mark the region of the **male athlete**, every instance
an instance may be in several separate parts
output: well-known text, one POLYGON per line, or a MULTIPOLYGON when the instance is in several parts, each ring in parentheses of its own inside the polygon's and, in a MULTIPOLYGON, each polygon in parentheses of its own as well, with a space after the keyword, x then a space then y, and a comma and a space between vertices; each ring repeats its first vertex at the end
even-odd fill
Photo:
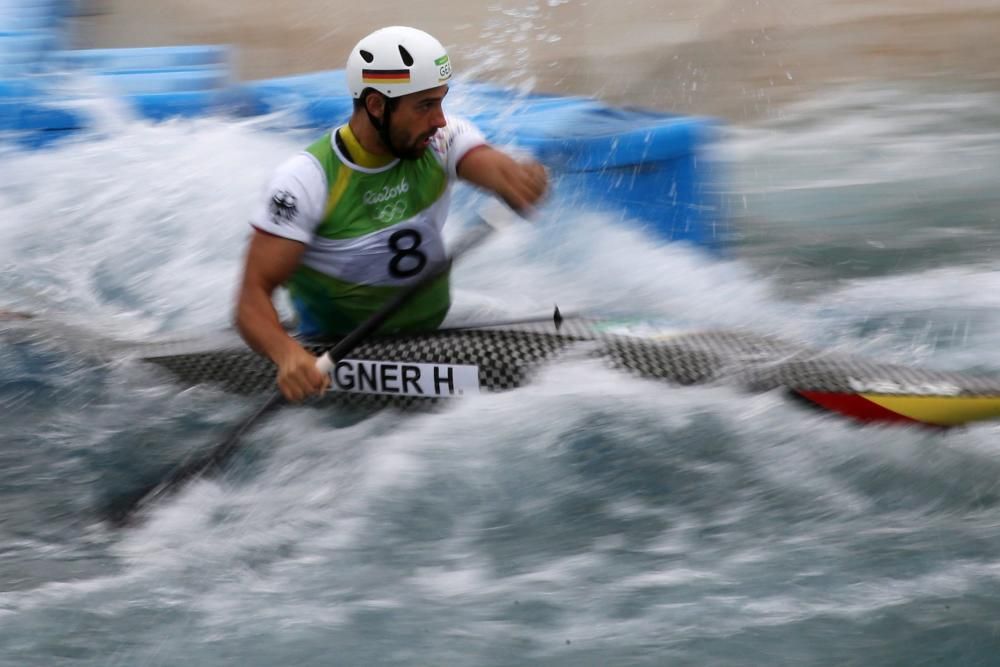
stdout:
MULTIPOLYGON (((445 48, 429 34, 409 27, 387 27, 364 37, 349 54, 345 73, 355 106, 348 123, 329 133, 278 167, 252 220, 254 230, 248 248, 236 313, 236 324, 247 345, 270 358, 278 367, 277 385, 287 399, 295 401, 326 390, 330 377, 316 369, 316 358, 284 330, 271 299, 275 288, 285 284, 300 320, 300 333, 306 336, 334 336, 349 333, 423 271, 446 257, 441 231, 448 213, 450 185, 458 177, 496 194, 515 210, 526 212, 546 193, 547 173, 536 161, 519 162, 487 145, 483 135, 468 121, 445 115, 442 105, 453 70, 445 48)), ((383 331, 432 330, 442 322, 450 306, 449 276, 441 275, 384 324, 383 331)))

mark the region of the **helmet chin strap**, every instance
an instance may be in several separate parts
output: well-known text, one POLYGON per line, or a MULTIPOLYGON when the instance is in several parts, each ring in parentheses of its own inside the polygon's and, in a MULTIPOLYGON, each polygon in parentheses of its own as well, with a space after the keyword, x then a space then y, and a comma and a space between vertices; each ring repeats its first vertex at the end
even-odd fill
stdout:
POLYGON ((371 123, 376 129, 379 137, 383 144, 393 156, 399 159, 403 158, 393 144, 390 133, 391 115, 391 110, 392 104, 390 98, 383 96, 385 101, 383 109, 383 119, 376 118, 368 109, 367 104, 365 104, 365 110, 371 123))

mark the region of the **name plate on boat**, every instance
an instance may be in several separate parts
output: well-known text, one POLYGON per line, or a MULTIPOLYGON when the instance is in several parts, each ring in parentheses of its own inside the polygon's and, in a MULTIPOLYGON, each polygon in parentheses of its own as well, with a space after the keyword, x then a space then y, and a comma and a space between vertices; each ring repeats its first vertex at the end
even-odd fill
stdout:
POLYGON ((338 361, 332 373, 331 391, 341 391, 355 393, 431 397, 451 397, 480 393, 478 366, 471 365, 459 365, 376 361, 346 359, 338 361))

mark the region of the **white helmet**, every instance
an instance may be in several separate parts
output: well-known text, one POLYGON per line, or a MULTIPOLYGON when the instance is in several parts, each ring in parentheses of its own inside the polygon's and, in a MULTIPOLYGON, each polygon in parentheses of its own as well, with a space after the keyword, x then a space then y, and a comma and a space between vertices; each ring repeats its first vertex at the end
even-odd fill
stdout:
POLYGON ((393 26, 380 29, 363 38, 352 50, 347 61, 346 76, 349 89, 353 97, 357 99, 366 88, 372 88, 391 98, 430 89, 445 84, 450 80, 452 72, 449 56, 440 42, 430 35, 418 29, 400 26, 393 26))

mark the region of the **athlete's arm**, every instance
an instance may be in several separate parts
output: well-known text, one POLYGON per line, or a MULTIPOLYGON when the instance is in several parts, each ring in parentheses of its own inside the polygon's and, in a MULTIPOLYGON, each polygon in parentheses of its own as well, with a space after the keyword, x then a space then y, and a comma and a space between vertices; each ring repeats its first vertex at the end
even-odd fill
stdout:
POLYGON ((316 359, 283 329, 272 301, 274 290, 288 280, 302 259, 322 216, 327 192, 326 175, 314 156, 304 152, 292 157, 279 166, 251 212, 250 223, 254 230, 248 247, 235 316, 237 328, 249 346, 270 358, 278 367, 278 386, 286 398, 296 401, 325 389, 328 379, 315 369, 316 359))
POLYGON ((304 254, 306 247, 303 243, 255 230, 248 247, 236 311, 236 325, 241 335, 250 347, 271 359, 278 366, 278 387, 288 400, 297 401, 309 395, 321 393, 329 385, 329 377, 316 369, 316 358, 287 333, 282 325, 272 300, 273 291, 289 278, 304 254))
POLYGON ((501 151, 484 144, 468 151, 461 159, 457 167, 457 176, 475 185, 493 192, 501 198, 513 209, 522 214, 528 214, 543 196, 548 188, 548 173, 541 164, 534 160, 518 161, 501 151))

